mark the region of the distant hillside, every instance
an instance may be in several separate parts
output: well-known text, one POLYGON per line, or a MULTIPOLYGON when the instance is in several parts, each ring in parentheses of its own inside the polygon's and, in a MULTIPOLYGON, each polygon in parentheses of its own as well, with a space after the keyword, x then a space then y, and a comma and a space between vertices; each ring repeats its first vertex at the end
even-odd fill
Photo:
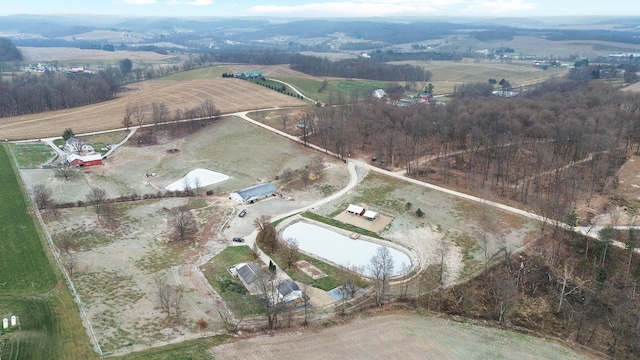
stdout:
POLYGON ((20 52, 12 42, 10 39, 4 38, 0 38, 0 62, 21 61, 23 60, 22 54, 20 52))

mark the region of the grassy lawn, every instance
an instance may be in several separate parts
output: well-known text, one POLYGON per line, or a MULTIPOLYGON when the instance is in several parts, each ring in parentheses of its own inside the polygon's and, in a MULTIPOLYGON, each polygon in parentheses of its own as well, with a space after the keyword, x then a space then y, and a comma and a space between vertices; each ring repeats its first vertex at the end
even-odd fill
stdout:
POLYGON ((0 273, 0 285, 0 295, 34 295, 49 291, 56 286, 56 278, 44 249, 38 232, 31 216, 28 211, 22 189, 12 168, 6 146, 2 146, 0 150, 0 226, 2 230, 2 236, 0 240, 0 264, 2 264, 2 273, 0 273))
POLYGON ((218 78, 222 77, 222 73, 233 73, 232 71, 223 67, 215 66, 205 67, 192 70, 179 72, 159 79, 160 80, 178 80, 183 81, 188 80, 205 79, 218 78))
POLYGON ((330 100, 334 101, 337 100, 338 96, 342 96, 347 99, 350 99, 350 94, 354 93, 359 94, 360 99, 370 96, 371 92, 376 89, 387 87, 385 82, 366 80, 329 80, 322 92, 318 92, 322 85, 322 81, 314 79, 293 77, 273 77, 279 80, 289 83, 307 96, 318 101, 325 103, 330 100))
POLYGON ((220 294, 233 313, 247 312, 247 306, 253 314, 261 312, 261 305, 257 298, 249 295, 244 288, 229 272, 227 268, 238 263, 255 261, 248 246, 234 246, 225 249, 200 268, 213 288, 220 294))
POLYGON ((19 168, 40 168, 42 164, 49 162, 55 158, 56 154, 51 147, 43 143, 34 143, 32 144, 19 144, 15 145, 14 150, 15 157, 19 168))
POLYGON ((204 339, 187 341, 162 347, 134 353, 124 356, 113 357, 112 359, 125 360, 208 360, 212 358, 207 349, 221 344, 230 337, 222 334, 204 339))
POLYGON ((0 227, 3 231, 3 235, 0 239, 0 262, 2 269, 0 276, 0 315, 5 316, 14 315, 18 316, 20 326, 12 329, 3 336, 5 344, 0 350, 0 358, 15 359, 97 359, 97 354, 92 351, 86 332, 80 320, 77 306, 64 285, 59 279, 57 268, 53 267, 44 249, 38 229, 27 209, 24 191, 17 179, 5 146, 0 146, 0 227))
POLYGON ((310 212, 305 212, 301 216, 320 222, 339 228, 371 237, 379 239, 383 239, 376 233, 350 224, 343 223, 343 222, 326 217, 310 212))

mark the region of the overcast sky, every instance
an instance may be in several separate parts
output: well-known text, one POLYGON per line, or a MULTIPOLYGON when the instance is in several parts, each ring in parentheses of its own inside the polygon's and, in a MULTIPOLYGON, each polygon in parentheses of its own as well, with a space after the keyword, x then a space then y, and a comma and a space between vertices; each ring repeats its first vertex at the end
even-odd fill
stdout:
POLYGON ((544 16, 596 16, 611 15, 640 16, 640 8, 635 0, 610 0, 606 1, 594 0, 436 0, 432 1, 416 0, 261 0, 73 0, 3 0, 0 9, 0 15, 25 14, 82 14, 148 16, 211 16, 230 17, 234 16, 285 17, 387 17, 478 16, 523 17, 544 16))

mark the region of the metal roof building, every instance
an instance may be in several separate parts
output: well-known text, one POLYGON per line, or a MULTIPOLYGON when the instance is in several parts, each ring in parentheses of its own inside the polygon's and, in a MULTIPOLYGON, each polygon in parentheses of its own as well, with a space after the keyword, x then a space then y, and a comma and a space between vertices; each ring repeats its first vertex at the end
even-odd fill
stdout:
POLYGON ((274 185, 270 183, 263 183, 254 186, 233 192, 231 192, 229 198, 236 201, 240 203, 253 203, 257 201, 262 198, 273 196, 277 191, 274 185))

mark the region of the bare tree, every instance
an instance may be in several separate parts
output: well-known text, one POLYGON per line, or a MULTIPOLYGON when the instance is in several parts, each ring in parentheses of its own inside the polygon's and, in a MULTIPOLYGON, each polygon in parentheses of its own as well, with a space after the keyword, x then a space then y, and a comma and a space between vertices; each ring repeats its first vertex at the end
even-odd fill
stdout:
POLYGON ((445 274, 447 274, 447 268, 446 259, 448 254, 449 248, 446 238, 443 235, 440 239, 438 249, 435 251, 438 257, 439 265, 439 280, 440 284, 443 284, 445 274))
POLYGON ((295 262, 299 260, 299 243, 297 239, 293 238, 287 238, 282 240, 282 245, 279 250, 281 255, 285 262, 288 270, 295 262))
POLYGON ((164 102, 158 103, 153 103, 151 104, 152 112, 152 119, 154 123, 155 126, 168 121, 170 114, 169 110, 164 102))
POLYGON ((53 193, 52 189, 47 186, 43 184, 36 184, 31 187, 31 192, 35 202, 39 209, 45 209, 49 207, 53 201, 52 199, 53 193))
POLYGON ((99 218, 102 213, 103 207, 106 202, 106 190, 96 187, 92 187, 90 191, 86 196, 86 199, 89 204, 93 206, 99 218))
POLYGON ((193 188, 195 191, 195 195, 198 196, 199 194, 199 190, 202 186, 202 184, 200 178, 196 176, 193 180, 193 188))
POLYGON ((137 104, 132 105, 132 114, 134 118, 135 118, 138 125, 138 126, 142 126, 145 118, 146 117, 147 107, 146 105, 139 103, 135 103, 137 104))
POLYGON ((263 230, 267 225, 271 223, 271 216, 269 215, 264 214, 259 217, 255 218, 253 222, 257 230, 263 230))
POLYGON ((258 246, 257 242, 254 242, 251 249, 251 254, 254 259, 255 260, 259 259, 261 255, 261 252, 258 246))
POLYGON ((61 161, 56 168, 56 174, 61 177, 63 177, 66 181, 70 178, 75 176, 78 172, 78 170, 70 165, 67 161, 61 161))
POLYGON ((168 223, 172 233, 171 236, 171 240, 183 242, 192 239, 198 231, 197 224, 194 216, 190 210, 184 207, 177 207, 169 210, 169 218, 168 223))
POLYGON ((394 268, 393 259, 389 250, 387 247, 381 246, 377 250, 375 255, 370 259, 369 268, 374 280, 375 298, 377 306, 382 306, 389 284, 389 280, 393 273, 394 268))
POLYGON ((70 277, 73 276, 73 272, 76 266, 75 245, 76 245, 75 240, 73 236, 70 232, 65 232, 60 234, 59 234, 57 242, 58 248, 61 254, 61 260, 62 264, 65 268, 70 277))
POLYGON ((220 115, 220 111, 215 105, 211 99, 207 99, 201 104, 200 108, 202 113, 202 117, 211 120, 215 119, 220 115))
POLYGON ((280 235, 273 225, 269 223, 261 230, 260 230, 256 238, 257 241, 260 246, 267 251, 271 253, 275 253, 278 249, 280 244, 280 235))
POLYGON ((256 279, 256 283, 259 288, 259 294, 268 322, 268 329, 276 329, 278 326, 279 316, 286 308, 277 289, 280 283, 273 280, 273 277, 263 277, 261 276, 256 279))
POLYGON ((133 123, 132 117, 134 112, 133 110, 133 106, 131 104, 127 104, 126 108, 125 109, 125 114, 123 118, 123 122, 122 123, 125 128, 129 129, 129 128, 133 123))
POLYGON ((167 314, 167 317, 171 317, 173 312, 174 317, 179 317, 180 311, 180 304, 183 294, 183 288, 180 286, 171 285, 167 283, 167 278, 166 274, 156 273, 153 278, 157 294, 161 309, 167 314))
POLYGON ((342 288, 344 292, 352 299, 356 294, 356 293, 366 285, 363 279, 364 268, 353 265, 346 267, 340 270, 338 277, 338 281, 342 284, 342 288))

